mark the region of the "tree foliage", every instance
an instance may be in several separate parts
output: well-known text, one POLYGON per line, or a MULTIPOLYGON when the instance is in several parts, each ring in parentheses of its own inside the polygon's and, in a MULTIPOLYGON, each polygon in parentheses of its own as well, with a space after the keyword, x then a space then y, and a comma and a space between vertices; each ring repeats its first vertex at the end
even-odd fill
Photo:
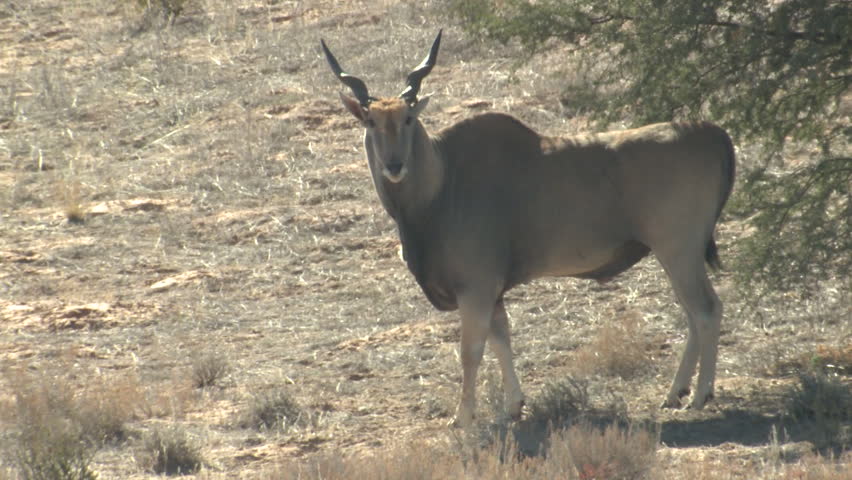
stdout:
POLYGON ((637 124, 683 119, 714 121, 729 130, 738 146, 759 145, 759 158, 739 163, 748 171, 740 176, 733 213, 749 218, 755 230, 740 244, 737 271, 747 283, 785 289, 797 287, 806 293, 823 278, 848 278, 852 264, 852 154, 849 147, 852 140, 852 3, 847 0, 616 0, 604 2, 583 0, 450 0, 450 9, 471 33, 504 42, 520 41, 531 56, 560 42, 581 51, 591 73, 586 92, 567 91, 563 103, 586 98, 593 106, 588 112, 602 123, 626 119, 637 124), (792 144, 807 151, 809 159, 794 166, 782 160, 792 144))

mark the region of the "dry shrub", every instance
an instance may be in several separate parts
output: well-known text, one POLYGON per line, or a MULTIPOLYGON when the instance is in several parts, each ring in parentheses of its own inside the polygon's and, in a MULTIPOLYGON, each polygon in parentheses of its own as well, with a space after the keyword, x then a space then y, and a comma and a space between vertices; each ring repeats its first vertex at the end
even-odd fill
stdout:
POLYGON ((652 359, 649 353, 652 349, 652 343, 647 334, 642 331, 641 324, 642 320, 639 314, 634 312, 620 317, 614 321, 601 326, 592 340, 589 344, 579 349, 576 354, 576 368, 579 374, 599 374, 619 377, 625 379, 630 379, 647 370, 652 365, 652 359))
POLYGON ((849 343, 844 346, 835 346, 817 345, 815 354, 812 359, 812 364, 826 370, 833 371, 838 374, 845 375, 852 375, 852 343, 849 343))
POLYGON ((64 215, 69 223, 83 223, 85 220, 85 209, 82 204, 82 199, 80 183, 77 181, 70 181, 60 180, 56 186, 56 194, 57 200, 60 205, 64 215))
POLYGON ((20 432, 17 438, 17 444, 13 449, 13 460, 23 478, 35 480, 85 480, 96 479, 97 475, 89 467, 94 451, 84 439, 80 425, 65 421, 60 416, 47 414, 29 420, 26 429, 20 432))
POLYGON ((389 448, 373 456, 356 456, 346 457, 337 452, 323 454, 306 461, 279 464, 261 476, 265 478, 309 480, 339 480, 362 479, 403 480, 441 480, 453 478, 464 478, 464 467, 458 457, 449 451, 430 444, 418 444, 405 447, 389 448))
POLYGON ((623 430, 615 425, 611 425, 602 430, 587 424, 570 427, 562 440, 567 442, 569 451, 581 479, 594 479, 621 480, 651 478, 651 473, 654 462, 657 443, 655 435, 643 430, 623 430))
POLYGON ((548 479, 607 480, 652 478, 657 443, 653 435, 643 431, 624 431, 614 426, 602 430, 588 426, 575 426, 568 430, 555 433, 548 441, 550 447, 546 456, 526 457, 519 455, 516 446, 494 444, 463 455, 448 444, 434 443, 416 443, 389 449, 370 457, 359 456, 345 457, 339 454, 324 454, 305 461, 281 464, 263 476, 268 478, 341 480, 355 478, 394 480, 428 480, 454 478, 532 480, 548 479))
POLYGON ((776 477, 785 480, 852 480, 852 453, 847 453, 846 458, 839 461, 829 458, 825 458, 817 455, 807 456, 795 464, 782 466, 782 473, 776 477))
POLYGON ((100 445, 121 442, 127 439, 130 435, 127 425, 136 415, 137 410, 140 406, 141 388, 136 377, 123 377, 119 378, 100 378, 92 382, 91 386, 79 396, 76 406, 76 415, 79 421, 84 426, 86 437, 100 445))
POLYGON ((79 416, 72 386, 62 377, 20 375, 12 379, 15 401, 13 445, 10 450, 12 461, 24 479, 93 479, 97 476, 88 468, 95 450, 89 434, 79 416))
POLYGON ((245 428, 253 428, 261 430, 284 430, 297 425, 306 425, 310 423, 310 414, 302 408, 298 404, 286 390, 280 388, 276 388, 258 394, 253 397, 247 410, 243 412, 238 422, 239 426, 245 428))
POLYGON ((184 377, 183 379, 173 378, 162 385, 150 386, 145 389, 144 395, 144 400, 141 405, 143 416, 150 418, 161 418, 170 417, 178 419, 185 417, 187 409, 198 401, 198 392, 184 377))
POLYGON ((852 480, 852 454, 848 454, 843 458, 837 459, 824 457, 817 455, 807 455, 792 463, 765 461, 755 465, 750 462, 745 463, 732 461, 727 458, 702 459, 697 461, 686 462, 679 466, 676 471, 668 471, 664 478, 671 480, 737 480, 747 478, 751 480, 852 480))
POLYGON ((136 0, 136 4, 147 12, 151 12, 162 15, 166 18, 175 17, 181 13, 189 2, 186 0, 136 0))
POLYGON ((154 429, 144 440, 144 450, 141 456, 145 468, 159 474, 173 475, 190 474, 196 472, 201 468, 203 461, 200 448, 196 442, 190 438, 186 431, 176 426, 154 429))
POLYGON ((192 362, 192 379, 193 385, 197 388, 204 388, 213 386, 229 373, 230 369, 229 363, 226 357, 217 352, 211 353, 203 353, 195 356, 192 362))
POLYGON ((827 374, 842 375, 847 376, 852 375, 852 344, 846 345, 817 345, 813 350, 782 358, 768 367, 767 374, 781 376, 795 374, 805 371, 818 371, 827 374))
POLYGON ((529 406, 529 414, 526 421, 535 424, 549 424, 559 425, 569 421, 574 421, 585 413, 591 410, 590 398, 586 381, 569 377, 560 381, 548 383, 542 390, 538 397, 533 400, 529 406))
POLYGON ((814 433, 814 440, 819 446, 836 445, 848 445, 852 438, 852 384, 842 381, 837 375, 829 375, 819 372, 808 372, 799 376, 799 385, 792 390, 786 400, 785 414, 795 422, 800 424, 811 425, 814 433))

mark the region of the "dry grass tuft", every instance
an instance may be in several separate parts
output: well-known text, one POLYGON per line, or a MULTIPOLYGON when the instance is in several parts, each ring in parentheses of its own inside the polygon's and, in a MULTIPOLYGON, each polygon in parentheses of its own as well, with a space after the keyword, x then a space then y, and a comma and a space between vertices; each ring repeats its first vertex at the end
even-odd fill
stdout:
POLYGON ((420 443, 403 447, 386 448, 373 456, 345 456, 338 452, 332 452, 314 457, 307 461, 293 461, 277 465, 261 476, 265 478, 310 480, 338 480, 361 479, 408 480, 440 480, 452 478, 465 478, 465 468, 458 456, 447 449, 431 444, 420 443))
POLYGON ((529 406, 528 422, 535 424, 550 424, 561 425, 570 421, 575 421, 584 414, 592 410, 587 381, 569 377, 561 381, 548 383, 542 390, 540 394, 529 406))
POLYGON ((615 425, 611 425, 602 430, 587 424, 571 427, 564 435, 563 441, 567 442, 569 451, 581 479, 586 480, 598 479, 617 480, 652 478, 655 454, 658 442, 654 435, 644 430, 623 430, 615 425))
POLYGON ((740 462, 725 456, 721 458, 704 458, 684 463, 677 471, 666 472, 665 478, 672 480, 737 480, 741 479, 758 480, 852 480, 852 455, 847 453, 845 457, 839 458, 824 457, 819 455, 809 454, 793 462, 775 462, 766 460, 755 462, 740 462))
POLYGON ((66 219, 71 223, 75 223, 79 224, 85 222, 85 208, 83 207, 80 188, 80 183, 76 181, 66 181, 62 180, 58 182, 56 190, 58 202, 61 206, 62 211, 66 219))
POLYGON ((280 388, 276 388, 258 394, 253 397, 249 406, 242 414, 238 422, 239 426, 246 428, 253 428, 261 430, 286 430, 292 426, 306 425, 310 423, 310 414, 296 403, 288 391, 280 388))
POLYGON ((820 446, 844 446, 852 443, 852 384, 842 381, 837 375, 827 375, 820 372, 808 372, 799 376, 799 385, 792 390, 786 401, 785 414, 795 422, 812 426, 815 442, 820 446))
POLYGON ((214 386, 226 376, 230 371, 230 365, 226 356, 217 352, 197 354, 192 361, 192 379, 193 385, 197 388, 204 388, 214 386))
POLYGON ((601 429, 587 425, 579 425, 552 435, 547 441, 549 447, 547 455, 532 457, 519 456, 517 445, 496 443, 467 452, 467 448, 462 448, 464 454, 448 444, 430 443, 416 443, 384 450, 372 457, 344 457, 338 454, 325 454, 304 462, 279 465, 267 476, 271 478, 340 480, 354 478, 379 478, 389 480, 464 478, 479 479, 506 479, 529 480, 551 478, 584 480, 599 479, 636 479, 653 478, 657 442, 654 436, 644 431, 624 431, 615 426, 601 429))
POLYGON ((778 355, 778 360, 767 366, 766 374, 774 376, 784 376, 807 371, 821 372, 830 375, 848 376, 852 375, 852 344, 840 345, 831 345, 819 344, 812 349, 794 354, 778 355))
POLYGON ((576 368, 580 374, 599 374, 627 379, 633 378, 648 370, 652 364, 652 358, 649 353, 653 348, 653 344, 647 333, 642 330, 642 320, 639 314, 634 312, 620 317, 614 321, 601 326, 592 340, 589 344, 580 348, 576 354, 576 368))
POLYGON ((203 460, 199 446, 194 440, 190 438, 186 431, 177 426, 154 429, 145 439, 142 456, 143 464, 147 469, 158 474, 175 475, 196 473, 202 466, 203 460))
POLYGON ((132 434, 128 427, 129 422, 134 419, 139 408, 142 389, 136 377, 123 377, 99 378, 86 390, 80 393, 76 403, 76 416, 84 427, 86 437, 98 445, 115 444, 127 440, 132 434))
POLYGON ((65 378, 43 375, 38 377, 22 374, 13 379, 15 404, 13 423, 13 443, 10 448, 11 459, 24 479, 56 479, 85 480, 97 478, 90 469, 90 464, 96 448, 92 438, 98 434, 99 426, 91 427, 85 424, 86 415, 80 415, 73 387, 65 378))
POLYGON ((175 378, 158 385, 148 386, 142 394, 144 400, 141 404, 142 413, 144 417, 153 418, 162 418, 169 417, 177 419, 185 417, 186 413, 190 406, 197 403, 199 393, 186 378, 175 378))

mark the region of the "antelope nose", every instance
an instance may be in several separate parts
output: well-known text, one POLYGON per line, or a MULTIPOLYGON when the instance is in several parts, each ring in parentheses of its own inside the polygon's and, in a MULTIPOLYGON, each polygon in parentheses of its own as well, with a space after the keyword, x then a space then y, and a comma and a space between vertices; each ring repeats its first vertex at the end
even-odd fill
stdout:
POLYGON ((386 163, 386 167, 389 173, 395 176, 398 175, 401 171, 403 166, 401 162, 399 161, 393 160, 387 164, 386 163))

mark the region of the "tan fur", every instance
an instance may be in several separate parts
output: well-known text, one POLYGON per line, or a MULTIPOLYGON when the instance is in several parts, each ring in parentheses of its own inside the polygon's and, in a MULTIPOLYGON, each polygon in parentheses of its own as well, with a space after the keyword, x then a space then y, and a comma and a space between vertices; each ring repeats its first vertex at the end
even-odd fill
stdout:
POLYGON ((375 123, 377 129, 384 133, 394 133, 399 130, 400 126, 404 120, 408 108, 402 99, 396 98, 381 98, 371 102, 369 110, 369 116, 375 123))

